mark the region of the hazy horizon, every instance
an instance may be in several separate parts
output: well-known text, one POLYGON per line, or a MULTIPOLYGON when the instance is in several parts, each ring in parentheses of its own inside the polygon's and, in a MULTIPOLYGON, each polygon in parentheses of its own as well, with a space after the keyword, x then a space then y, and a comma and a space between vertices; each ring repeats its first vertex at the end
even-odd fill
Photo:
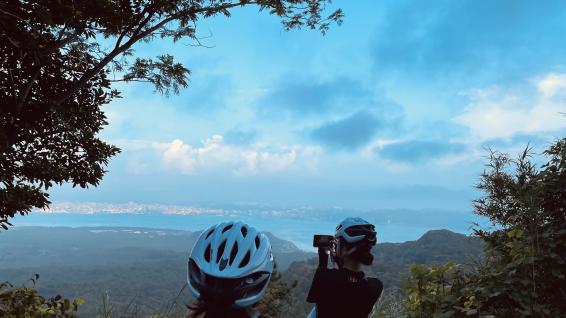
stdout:
POLYGON ((279 237, 291 241, 304 250, 312 250, 312 235, 317 234, 333 234, 338 223, 345 218, 352 216, 362 217, 375 224, 380 242, 401 242, 415 240, 431 229, 445 229, 464 234, 471 234, 473 223, 483 228, 490 225, 488 220, 470 212, 429 209, 358 209, 342 207, 279 207, 260 205, 232 204, 228 205, 217 204, 209 205, 175 205, 145 204, 130 202, 125 204, 73 202, 60 202, 52 204, 50 211, 35 211, 26 216, 16 216, 12 221, 14 228, 26 226, 101 227, 133 227, 198 231, 203 230, 214 224, 229 221, 242 221, 263 231, 270 232, 279 237))

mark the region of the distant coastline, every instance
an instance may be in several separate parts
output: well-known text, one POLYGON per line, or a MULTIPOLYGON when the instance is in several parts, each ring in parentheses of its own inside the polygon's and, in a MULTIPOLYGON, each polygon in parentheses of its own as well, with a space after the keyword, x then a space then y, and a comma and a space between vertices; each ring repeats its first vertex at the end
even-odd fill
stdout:
POLYGON ((470 216, 455 213, 453 217, 446 217, 446 213, 440 213, 416 211, 398 212, 384 211, 378 212, 349 210, 318 210, 302 211, 296 208, 290 213, 276 213, 272 210, 249 210, 194 208, 201 213, 170 213, 150 211, 149 209, 138 209, 133 213, 128 209, 113 212, 105 211, 89 211, 77 212, 52 210, 39 213, 33 212, 26 216, 18 216, 13 221, 14 227, 27 226, 98 227, 133 227, 195 231, 203 230, 213 224, 230 220, 240 220, 250 224, 263 231, 270 232, 281 238, 292 242, 303 250, 312 251, 312 234, 332 234, 337 223, 346 216, 355 215, 361 215, 377 225, 379 242, 400 242, 416 240, 429 230, 444 228, 458 233, 469 234, 472 220, 470 216), (421 219, 425 219, 429 222, 422 224, 421 219), (471 221, 466 221, 465 217, 470 217, 471 221))

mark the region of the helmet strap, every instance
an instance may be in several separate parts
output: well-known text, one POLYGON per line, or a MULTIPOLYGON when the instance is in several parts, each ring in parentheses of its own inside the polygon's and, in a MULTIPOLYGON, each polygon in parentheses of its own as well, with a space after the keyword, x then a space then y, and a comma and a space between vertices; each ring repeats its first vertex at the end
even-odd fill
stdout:
POLYGON ((335 261, 338 266, 338 268, 342 268, 344 263, 343 257, 345 256, 349 256, 355 252, 359 248, 356 245, 352 246, 350 250, 346 253, 342 253, 343 249, 343 246, 342 246, 344 242, 342 238, 341 237, 338 241, 337 239, 336 248, 336 256, 337 256, 335 261))
POLYGON ((358 247, 355 245, 349 244, 345 244, 345 242, 343 238, 340 238, 338 241, 338 250, 339 250, 337 254, 341 256, 340 257, 348 256, 355 252, 356 251, 358 247), (341 245, 346 245, 350 247, 349 251, 344 253, 342 252, 343 250, 343 246, 341 245))
POLYGON ((345 254, 344 255, 344 256, 348 256, 354 253, 358 248, 358 246, 354 246, 345 254))

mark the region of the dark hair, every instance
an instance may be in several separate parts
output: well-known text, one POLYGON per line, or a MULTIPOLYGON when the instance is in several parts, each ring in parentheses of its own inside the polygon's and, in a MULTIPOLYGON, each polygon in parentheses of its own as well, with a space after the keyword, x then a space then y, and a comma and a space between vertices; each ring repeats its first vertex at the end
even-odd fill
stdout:
POLYGON ((197 301, 192 304, 186 306, 189 310, 185 318, 224 318, 228 317, 233 318, 250 318, 250 316, 246 309, 238 309, 230 307, 225 307, 213 306, 206 303, 202 301, 197 301))
POLYGON ((369 246, 360 246, 349 256, 353 259, 358 261, 364 265, 370 265, 373 263, 374 257, 372 253, 371 252, 371 247, 369 246))
POLYGON ((371 254, 372 245, 360 243, 349 243, 345 241, 341 236, 340 238, 340 244, 345 246, 349 249, 356 247, 355 251, 352 254, 348 255, 348 257, 363 264, 368 266, 373 263, 374 257, 372 253, 371 254))

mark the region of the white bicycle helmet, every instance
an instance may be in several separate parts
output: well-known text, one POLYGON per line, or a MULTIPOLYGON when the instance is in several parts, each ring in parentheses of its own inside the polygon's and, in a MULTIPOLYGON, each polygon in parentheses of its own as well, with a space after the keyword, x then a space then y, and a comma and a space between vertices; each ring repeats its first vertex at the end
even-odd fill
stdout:
POLYGON ((337 226, 335 236, 337 239, 341 237, 349 244, 357 243, 361 243, 363 242, 370 245, 375 245, 377 240, 375 228, 372 224, 361 218, 355 217, 349 217, 345 219, 337 226))
POLYGON ((240 308, 248 307, 258 302, 266 291, 269 283, 274 266, 271 245, 267 236, 253 228, 241 222, 228 222, 215 225, 202 232, 191 251, 188 262, 188 272, 187 279, 189 288, 193 296, 210 304, 215 304, 240 308))

